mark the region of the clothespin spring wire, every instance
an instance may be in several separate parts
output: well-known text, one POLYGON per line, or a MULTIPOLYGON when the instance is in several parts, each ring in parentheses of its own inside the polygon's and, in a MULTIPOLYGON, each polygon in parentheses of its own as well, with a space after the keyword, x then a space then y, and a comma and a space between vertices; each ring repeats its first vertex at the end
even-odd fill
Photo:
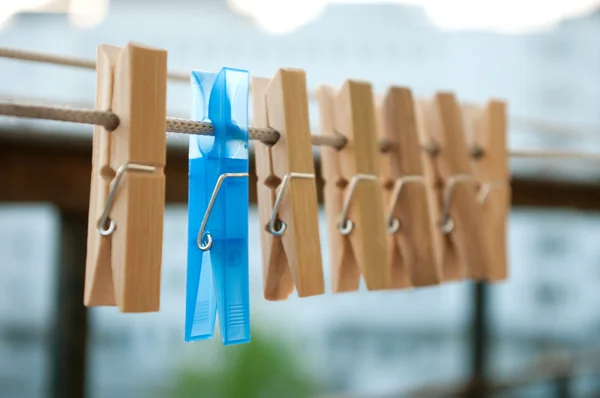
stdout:
POLYGON ((487 183, 482 184, 477 196, 478 200, 481 204, 485 203, 486 199, 487 199, 491 191, 495 189, 503 189, 508 187, 510 185, 504 181, 492 181, 487 183))
POLYGON ((275 236, 281 236, 287 228, 287 224, 279 219, 278 216, 279 207, 284 194, 291 178, 299 178, 314 179, 314 174, 308 173, 303 173, 291 172, 286 174, 285 174, 275 201, 272 212, 268 227, 271 234, 275 236), (276 224, 279 224, 279 228, 277 228, 276 224))
POLYGON ((350 183, 350 187, 348 193, 345 197, 341 214, 339 223, 338 224, 338 229, 342 235, 348 235, 352 231, 354 227, 354 223, 348 217, 348 213, 352 198, 357 185, 359 181, 364 180, 373 181, 377 181, 377 176, 370 174, 358 174, 353 176, 350 183))
POLYGON ((126 171, 147 172, 152 172, 156 171, 156 167, 147 165, 132 163, 128 163, 119 167, 115 176, 110 185, 110 190, 105 205, 104 209, 100 218, 98 221, 97 226, 99 233, 104 236, 108 236, 112 234, 116 228, 116 223, 109 217, 109 213, 116 195, 118 187, 126 171))
POLYGON ((397 179, 394 185, 391 197, 390 205, 388 211, 388 231, 391 235, 399 231, 401 227, 401 222, 398 218, 394 216, 394 211, 400 196, 401 191, 403 186, 409 183, 424 183, 424 177, 421 175, 407 175, 397 179))
POLYGON ((449 234, 453 231, 454 227, 454 221, 449 214, 450 206, 451 206, 454 189, 454 186, 458 183, 465 182, 469 182, 478 183, 473 176, 469 174, 457 174, 448 178, 445 188, 444 194, 444 198, 440 223, 442 230, 445 235, 449 234))
POLYGON ((248 177, 248 173, 222 173, 217 180, 202 221, 197 238, 197 244, 199 249, 203 251, 209 250, 212 246, 212 242, 213 242, 211 234, 208 232, 206 233, 204 232, 213 207, 221 187, 225 179, 232 177, 237 178, 244 177, 248 177))

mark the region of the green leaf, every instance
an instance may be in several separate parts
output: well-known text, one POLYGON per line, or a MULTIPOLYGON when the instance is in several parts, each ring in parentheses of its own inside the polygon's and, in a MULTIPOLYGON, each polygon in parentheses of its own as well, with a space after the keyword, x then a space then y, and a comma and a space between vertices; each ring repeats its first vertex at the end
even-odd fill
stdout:
MULTIPOLYGON (((301 365, 298 357, 285 342, 272 336, 261 333, 254 328, 251 343, 233 346, 219 347, 219 352, 222 362, 213 366, 195 366, 183 368, 177 375, 171 397, 178 398, 300 398, 313 397, 318 389, 318 384, 301 365)), ((200 342, 194 344, 204 344, 209 342, 200 342)))

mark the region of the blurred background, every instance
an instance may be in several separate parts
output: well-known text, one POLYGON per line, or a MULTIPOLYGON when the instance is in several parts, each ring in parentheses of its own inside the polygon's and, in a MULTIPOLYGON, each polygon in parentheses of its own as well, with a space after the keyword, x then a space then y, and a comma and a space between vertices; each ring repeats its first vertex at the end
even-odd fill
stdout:
MULTIPOLYGON (((510 280, 491 286, 461 282, 417 290, 385 292, 360 292, 272 302, 263 300, 258 233, 250 235, 252 343, 223 348, 218 334, 213 341, 183 342, 187 210, 185 203, 170 203, 166 208, 161 308, 160 313, 125 315, 112 308, 83 308, 82 286, 85 252, 85 208, 68 198, 54 204, 39 192, 76 197, 79 175, 89 176, 91 126, 1 117, 0 122, 0 364, 0 398, 93 397, 255 398, 455 396, 534 397, 600 397, 600 168, 590 161, 525 159, 511 160, 511 170, 520 198, 511 213, 509 224, 510 280), (45 182, 64 169, 64 179, 50 188, 45 182), (80 169, 65 162, 83 152, 80 169), (24 172, 24 164, 38 164, 37 171, 24 172)), ((170 71, 218 70, 223 66, 243 68, 258 76, 272 76, 279 66, 305 68, 310 91, 324 82, 339 87, 346 78, 368 79, 379 94, 390 84, 407 85, 419 96, 428 96, 439 90, 454 90, 461 99, 482 103, 492 97, 508 100, 510 120, 509 145, 512 149, 599 151, 600 115, 600 1, 421 0, 389 1, 297 0, 0 0, 0 46, 94 59, 97 45, 136 41, 168 50, 170 71)), ((94 71, 0 58, 0 99, 92 108, 95 94, 94 71)), ((188 117, 190 102, 188 83, 171 81, 168 88, 168 116, 188 117)), ((184 175, 187 137, 169 135, 169 151, 179 154, 184 175)), ((325 273, 329 279, 325 219, 321 212, 321 236, 325 273)), ((251 203, 250 230, 258 232, 256 205, 251 203)), ((311 101, 311 126, 318 132, 318 111, 311 101)))

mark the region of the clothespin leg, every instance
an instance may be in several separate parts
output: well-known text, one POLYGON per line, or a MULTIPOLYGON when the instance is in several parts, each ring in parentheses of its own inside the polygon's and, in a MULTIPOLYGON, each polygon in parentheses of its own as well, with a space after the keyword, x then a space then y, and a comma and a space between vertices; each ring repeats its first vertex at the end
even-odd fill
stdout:
MULTIPOLYGON (((276 191, 282 180, 277 177, 273 168, 271 145, 258 141, 255 144, 255 163, 257 178, 257 197, 259 217, 259 229, 263 269, 263 290, 264 298, 269 301, 284 300, 294 291, 294 282, 281 237, 272 235, 269 230, 269 223, 276 200, 276 191)), ((252 77, 253 122, 257 127, 268 127, 266 103, 266 92, 270 79, 266 78, 252 77)))
MULTIPOLYGON (((90 200, 88 216, 88 229, 86 259, 86 268, 84 302, 86 306, 116 306, 112 275, 111 258, 111 237, 100 234, 98 228, 98 222, 109 193, 111 180, 114 176, 114 171, 110 167, 110 133, 102 126, 94 126, 93 139, 92 167, 90 191, 90 200)), ((104 111, 111 108, 114 81, 113 72, 120 52, 120 48, 108 45, 100 45, 97 50, 97 67, 96 100, 95 109, 104 111)))

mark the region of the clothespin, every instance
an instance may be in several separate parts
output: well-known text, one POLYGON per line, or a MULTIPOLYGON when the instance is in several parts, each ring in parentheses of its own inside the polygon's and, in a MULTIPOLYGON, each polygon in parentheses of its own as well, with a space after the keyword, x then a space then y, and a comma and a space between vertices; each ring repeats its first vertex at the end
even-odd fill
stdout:
POLYGON ((506 103, 499 100, 491 100, 483 107, 472 104, 465 104, 463 108, 471 152, 474 163, 473 172, 479 183, 480 187, 478 198, 483 210, 484 223, 487 229, 487 236, 491 245, 495 250, 491 262, 490 268, 486 270, 486 281, 499 281, 504 280, 508 277, 507 243, 507 220, 510 207, 510 179, 509 160, 506 141, 507 129, 506 103))
POLYGON ((426 99, 417 99, 415 103, 418 131, 421 144, 427 195, 432 217, 433 227, 433 244, 437 249, 438 261, 441 265, 443 281, 463 280, 466 276, 466 266, 464 261, 459 255, 457 248, 452 242, 449 235, 444 233, 440 223, 443 194, 443 182, 435 160, 439 148, 434 138, 437 134, 434 130, 440 127, 435 120, 434 107, 434 102, 426 99))
POLYGON ((436 199, 428 189, 420 147, 413 95, 410 89, 401 87, 390 87, 378 110, 380 121, 378 129, 380 139, 385 139, 390 148, 380 154, 381 164, 381 178, 383 183, 388 225, 388 260, 391 264, 393 288, 399 288, 410 286, 425 286, 439 284, 442 279, 439 245, 435 245, 434 238, 436 224, 432 214, 432 207, 435 203, 436 199))
POLYGON ((485 229, 482 209, 477 199, 478 184, 473 173, 461 110, 453 94, 449 93, 438 93, 432 102, 420 102, 422 124, 425 128, 420 128, 422 144, 428 152, 432 176, 431 181, 440 186, 440 192, 438 226, 443 234, 441 238, 444 280, 453 280, 468 277, 475 279, 483 279, 491 263, 491 252, 485 229))
POLYGON ((150 312, 159 311, 164 207, 165 203, 165 178, 163 170, 166 162, 166 109, 167 51, 128 42, 124 48, 102 45, 98 47, 96 109, 113 111, 119 118, 119 125, 112 133, 101 127, 94 128, 94 148, 93 152, 84 302, 85 306, 118 306, 122 312, 150 312))
POLYGON ((387 232, 383 207, 383 200, 379 178, 379 167, 377 133, 372 89, 370 83, 348 80, 337 94, 329 87, 321 87, 318 91, 318 97, 320 110, 321 130, 325 133, 341 133, 347 140, 343 148, 339 149, 326 147, 321 147, 322 175, 325 181, 325 199, 331 259, 332 288, 334 292, 354 291, 359 288, 360 275, 362 275, 368 290, 386 289, 391 287, 391 271, 387 256, 387 232))
POLYGON ((271 145, 257 141, 255 146, 260 233, 263 262, 264 297, 268 300, 285 300, 293 290, 294 284, 299 297, 324 294, 324 284, 318 225, 318 209, 311 136, 309 125, 308 102, 305 73, 297 69, 279 69, 273 79, 252 78, 253 124, 259 127, 270 127, 279 131, 280 137, 276 143, 271 145))
POLYGON ((192 120, 211 121, 214 128, 214 136, 190 136, 189 151, 188 257, 186 301, 185 341, 191 341, 211 338, 214 332, 215 318, 218 312, 223 345, 246 343, 250 340, 249 266, 248 259, 248 114, 249 75, 246 71, 224 68, 218 73, 192 72, 191 84, 193 93, 192 120))

